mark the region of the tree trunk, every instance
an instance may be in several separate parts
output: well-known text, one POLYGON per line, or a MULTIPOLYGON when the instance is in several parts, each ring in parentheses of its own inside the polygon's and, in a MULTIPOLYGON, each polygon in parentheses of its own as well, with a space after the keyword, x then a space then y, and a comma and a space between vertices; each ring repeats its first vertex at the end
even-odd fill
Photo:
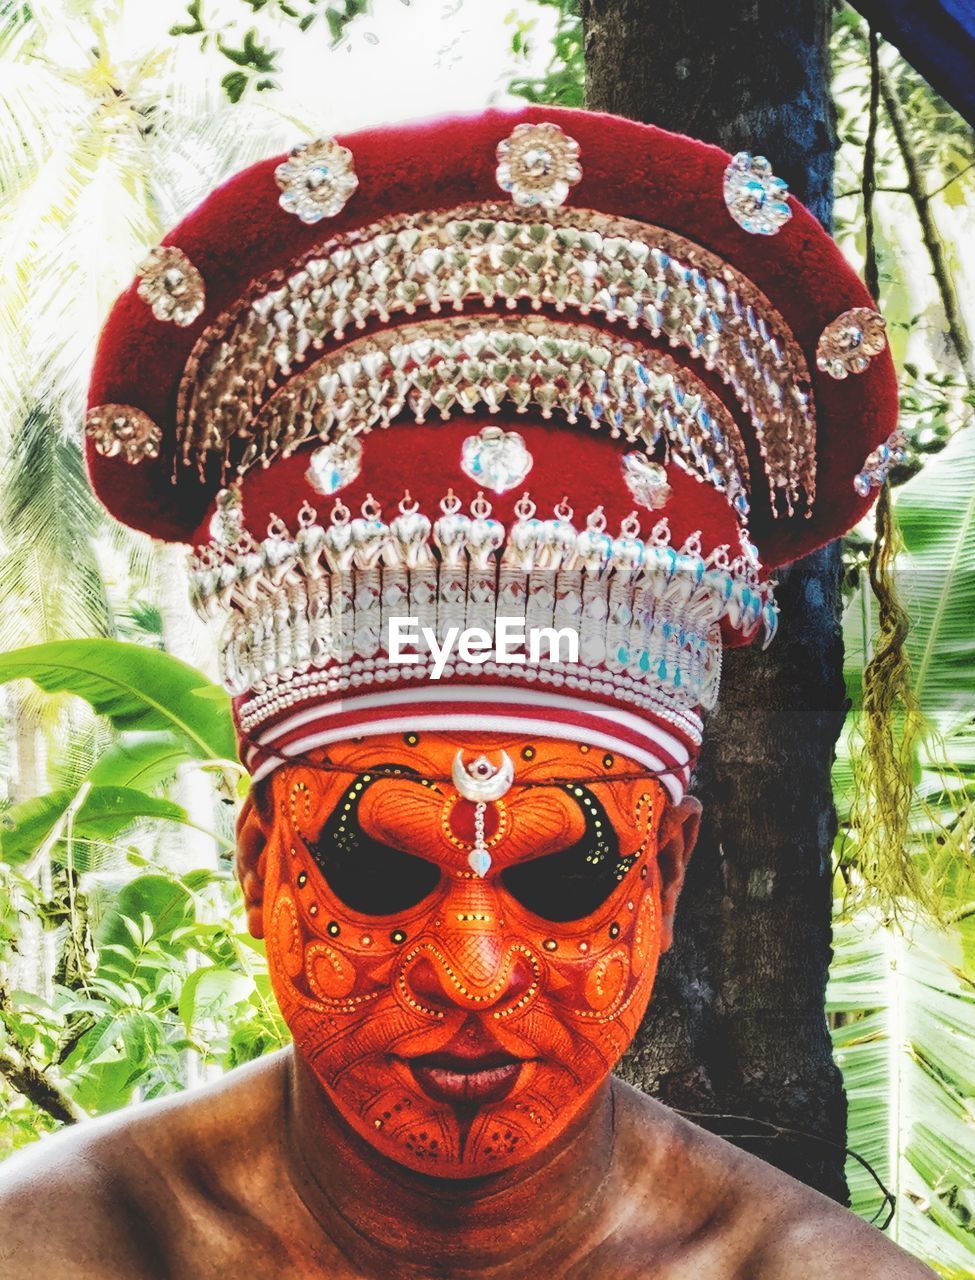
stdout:
MULTIPOLYGON (((621 1069, 623 1076, 673 1106, 714 1117, 707 1126, 731 1136, 746 1127, 720 1116, 750 1117, 824 1138, 837 1146, 783 1136, 741 1139, 743 1145, 835 1198, 845 1200, 844 1159, 845 1101, 824 1015, 824 992, 830 955, 831 847, 836 827, 829 772, 844 710, 839 604, 839 553, 835 544, 780 573, 781 630, 769 651, 739 650, 727 653, 719 709, 710 719, 695 783, 706 816, 680 905, 675 946, 664 960, 650 1013, 621 1069)), ((835 140, 828 93, 830 0, 582 0, 589 105, 721 144, 731 152, 746 149, 767 155, 791 189, 829 227, 835 140)))

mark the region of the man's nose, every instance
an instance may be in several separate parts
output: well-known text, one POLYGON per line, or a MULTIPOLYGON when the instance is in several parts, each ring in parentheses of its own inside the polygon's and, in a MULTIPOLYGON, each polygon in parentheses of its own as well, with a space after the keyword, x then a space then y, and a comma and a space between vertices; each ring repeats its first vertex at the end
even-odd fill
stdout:
POLYGON ((500 921, 497 894, 488 884, 464 880, 446 896, 438 921, 406 950, 398 986, 407 1003, 437 1017, 456 1009, 490 1011, 500 1016, 525 1008, 537 995, 541 965, 525 942, 508 937, 500 921))

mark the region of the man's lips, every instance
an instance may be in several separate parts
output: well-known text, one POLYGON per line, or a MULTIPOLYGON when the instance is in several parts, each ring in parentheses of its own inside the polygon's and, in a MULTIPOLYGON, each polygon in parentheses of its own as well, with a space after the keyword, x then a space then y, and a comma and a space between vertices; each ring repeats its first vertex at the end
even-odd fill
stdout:
POLYGON ((501 1100, 511 1091, 523 1064, 522 1060, 500 1053, 469 1057, 445 1053, 438 1053, 409 1059, 407 1065, 421 1089, 434 1100, 455 1105, 480 1105, 501 1100))

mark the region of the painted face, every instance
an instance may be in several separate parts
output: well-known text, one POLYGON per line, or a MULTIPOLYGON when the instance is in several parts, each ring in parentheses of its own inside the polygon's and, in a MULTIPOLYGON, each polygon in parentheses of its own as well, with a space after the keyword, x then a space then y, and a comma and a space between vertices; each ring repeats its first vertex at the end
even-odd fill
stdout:
POLYGON ((291 764, 273 773, 274 827, 266 849, 264 906, 267 951, 273 988, 296 1043, 345 1120, 381 1153, 415 1170, 446 1177, 481 1176, 529 1158, 567 1130, 627 1047, 645 1011, 654 981, 660 945, 660 891, 656 839, 665 793, 651 778, 603 781, 610 775, 640 773, 630 762, 595 749, 543 739, 527 745, 497 735, 392 735, 327 749, 311 758, 333 768, 291 764), (458 750, 469 763, 482 753, 497 764, 504 750, 514 764, 514 782, 502 797, 479 808, 449 780, 458 750), (475 856, 480 824, 491 866, 475 856))

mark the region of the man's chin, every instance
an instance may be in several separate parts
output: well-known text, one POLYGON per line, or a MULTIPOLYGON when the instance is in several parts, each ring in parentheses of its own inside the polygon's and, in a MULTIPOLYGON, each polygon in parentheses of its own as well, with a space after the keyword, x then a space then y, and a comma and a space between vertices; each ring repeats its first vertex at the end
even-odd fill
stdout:
POLYGON ((380 1156, 421 1175, 454 1180, 471 1180, 504 1172, 539 1157, 571 1129, 601 1083, 595 1081, 589 1089, 566 1091, 566 1072, 537 1061, 511 1059, 460 1064, 446 1060, 446 1055, 428 1055, 410 1060, 389 1058, 384 1071, 372 1074, 367 1105, 356 1105, 343 1088, 326 1090, 341 1118, 380 1156), (558 1106, 551 1099, 560 1093, 565 1096, 558 1106))

